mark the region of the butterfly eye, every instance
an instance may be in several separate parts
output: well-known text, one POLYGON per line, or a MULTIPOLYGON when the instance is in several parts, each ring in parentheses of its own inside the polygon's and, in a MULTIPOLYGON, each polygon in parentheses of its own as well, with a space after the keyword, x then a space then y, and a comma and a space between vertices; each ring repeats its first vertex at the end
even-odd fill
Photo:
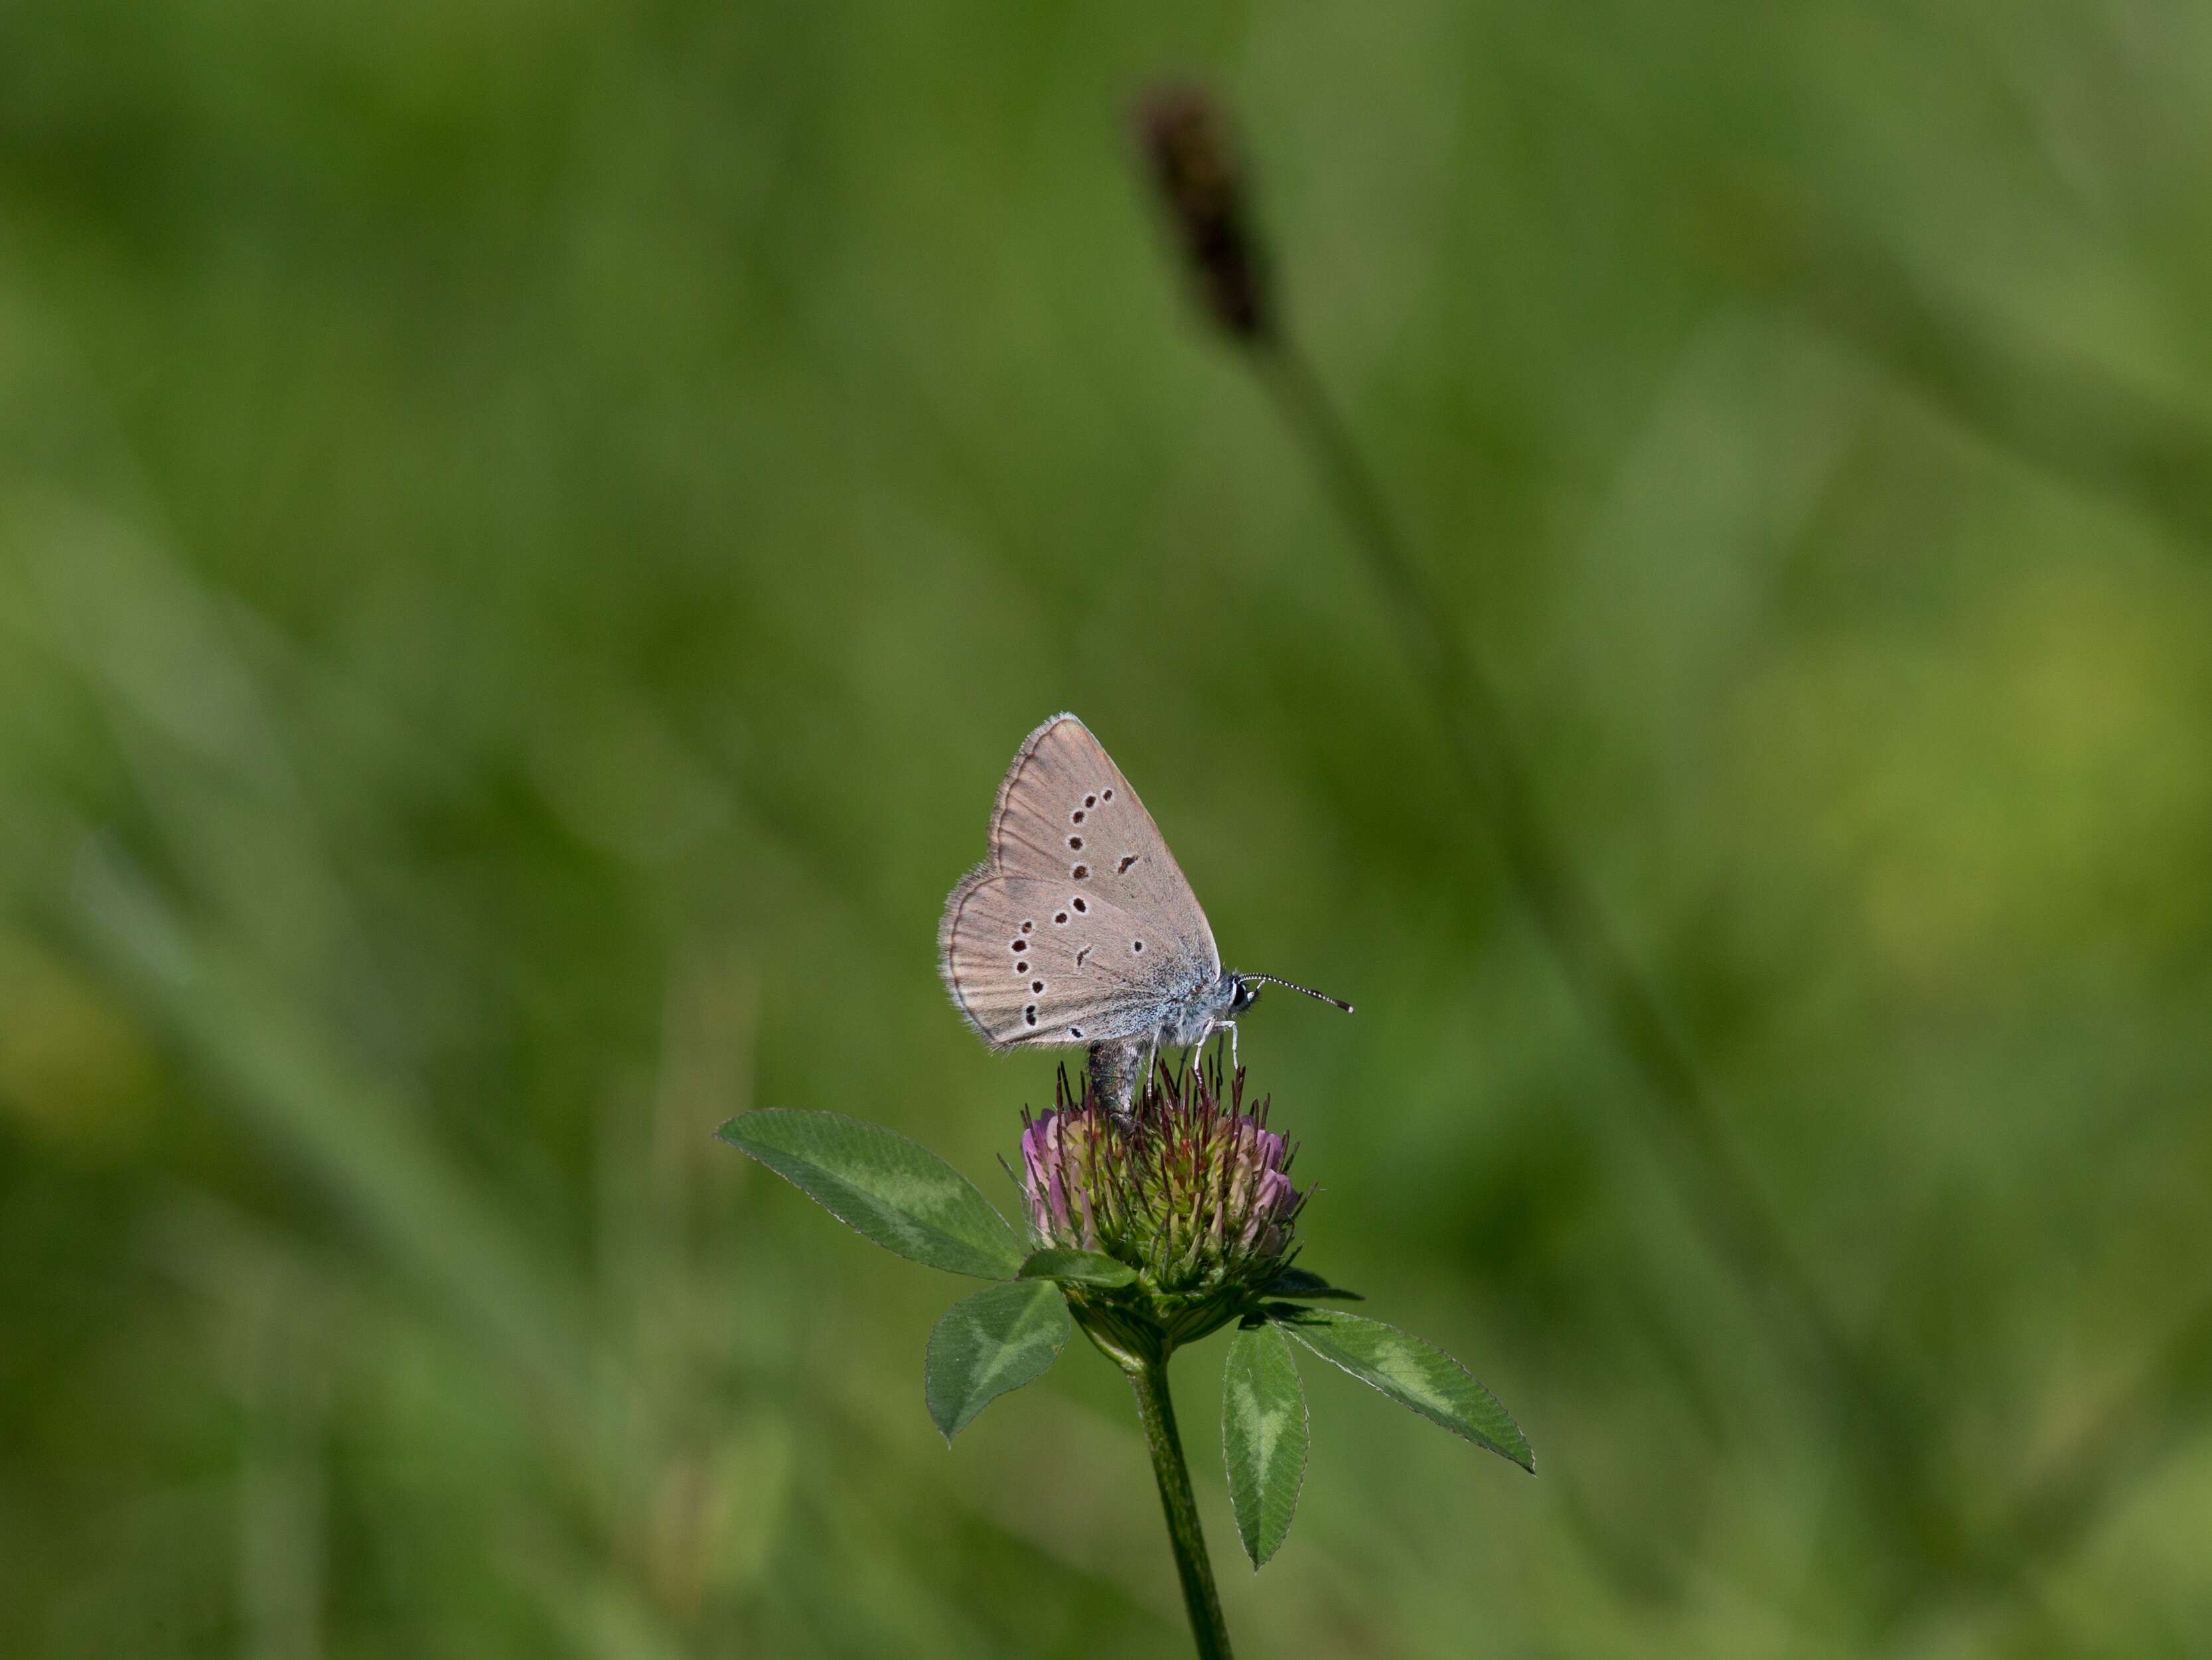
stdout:
POLYGON ((1065 925, 1068 920, 1068 914, 1064 910, 1055 914, 1054 920, 1056 925, 1065 925))
POLYGON ((1071 813, 1071 823, 1080 824, 1085 820, 1086 814, 1083 810, 1079 809, 1071 813))
POLYGON ((1084 805, 1086 809, 1096 806, 1098 799, 1094 794, 1085 796, 1084 805))
POLYGON ((1071 850, 1079 851, 1084 845, 1082 838, 1079 836, 1070 836, 1067 839, 1067 844, 1071 850))
POLYGON ((1103 792, 1102 799, 1106 801, 1111 801, 1114 798, 1114 790, 1110 787, 1103 792))
POLYGON ((1035 926, 1033 921, 1024 921, 1021 926, 1021 933, 1025 935, 1032 932, 1035 926))
POLYGON ((1033 1004, 1026 1006, 1024 1012, 1025 1024, 1034 1028, 1037 1023, 1037 1007, 1033 1004))
POLYGON ((1088 866, 1079 864, 1073 867, 1072 873, 1073 879, 1079 880, 1085 879, 1090 873, 1088 866))

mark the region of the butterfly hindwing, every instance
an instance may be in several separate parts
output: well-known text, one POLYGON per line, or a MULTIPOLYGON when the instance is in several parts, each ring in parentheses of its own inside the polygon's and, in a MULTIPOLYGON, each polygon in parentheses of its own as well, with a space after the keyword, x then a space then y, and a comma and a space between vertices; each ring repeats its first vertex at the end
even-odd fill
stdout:
POLYGON ((1172 959, 1162 955, 1140 920, 1096 897, 1069 891, 1068 885, 985 869, 955 890, 942 930, 945 976, 956 1002, 983 1036, 995 1046, 1082 1044, 1146 1035, 1158 1025, 1162 1007, 1180 993, 1172 980, 1172 959))

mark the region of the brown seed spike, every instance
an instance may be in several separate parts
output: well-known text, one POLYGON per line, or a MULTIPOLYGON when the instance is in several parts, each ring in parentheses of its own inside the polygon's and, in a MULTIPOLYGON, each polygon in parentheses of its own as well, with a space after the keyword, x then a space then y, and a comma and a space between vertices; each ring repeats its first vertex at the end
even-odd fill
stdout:
POLYGON ((1139 127, 1155 184, 1204 307, 1224 331, 1243 340, 1265 340, 1273 331, 1264 264, 1248 224, 1244 173, 1229 138, 1227 119, 1217 100, 1201 88, 1165 87, 1150 95, 1140 113, 1139 127))

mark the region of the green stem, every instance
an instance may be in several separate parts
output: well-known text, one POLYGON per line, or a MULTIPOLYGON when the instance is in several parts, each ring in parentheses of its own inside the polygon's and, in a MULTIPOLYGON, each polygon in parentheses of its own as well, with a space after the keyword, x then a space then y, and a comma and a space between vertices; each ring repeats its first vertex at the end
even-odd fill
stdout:
POLYGON ((1711 1250, 1775 1313, 1796 1358, 1867 1447, 1869 1469, 1900 1472, 1881 1494, 1914 1510, 1915 1429, 1895 1378, 1856 1348, 1800 1260, 1776 1213, 1726 1134, 1723 1116, 1686 1043, 1625 947, 1540 805, 1510 731, 1504 702, 1447 621, 1448 611, 1421 573, 1373 471, 1310 362, 1288 336, 1260 340, 1246 358, 1348 524, 1356 545, 1385 598, 1464 787, 1490 823, 1510 879, 1562 964, 1567 981, 1644 1083, 1662 1158, 1711 1250))
POLYGON ((1165 1359, 1141 1359, 1133 1356, 1121 1359, 1132 1385, 1158 1486, 1170 1541, 1200 1660, 1231 1660, 1231 1649, 1207 1554, 1186 1460, 1178 1433, 1167 1377, 1165 1359))

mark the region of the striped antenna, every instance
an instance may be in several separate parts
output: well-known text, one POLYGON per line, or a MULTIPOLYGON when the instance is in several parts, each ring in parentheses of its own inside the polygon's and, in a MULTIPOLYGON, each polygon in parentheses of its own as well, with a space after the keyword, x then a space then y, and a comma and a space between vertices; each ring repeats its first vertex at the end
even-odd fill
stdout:
POLYGON ((1353 1005, 1307 987, 1275 976, 1248 972, 1238 976, 1247 981, 1274 984, 1298 992, 1334 1006, 1348 1014, 1355 1012, 1353 1005))

